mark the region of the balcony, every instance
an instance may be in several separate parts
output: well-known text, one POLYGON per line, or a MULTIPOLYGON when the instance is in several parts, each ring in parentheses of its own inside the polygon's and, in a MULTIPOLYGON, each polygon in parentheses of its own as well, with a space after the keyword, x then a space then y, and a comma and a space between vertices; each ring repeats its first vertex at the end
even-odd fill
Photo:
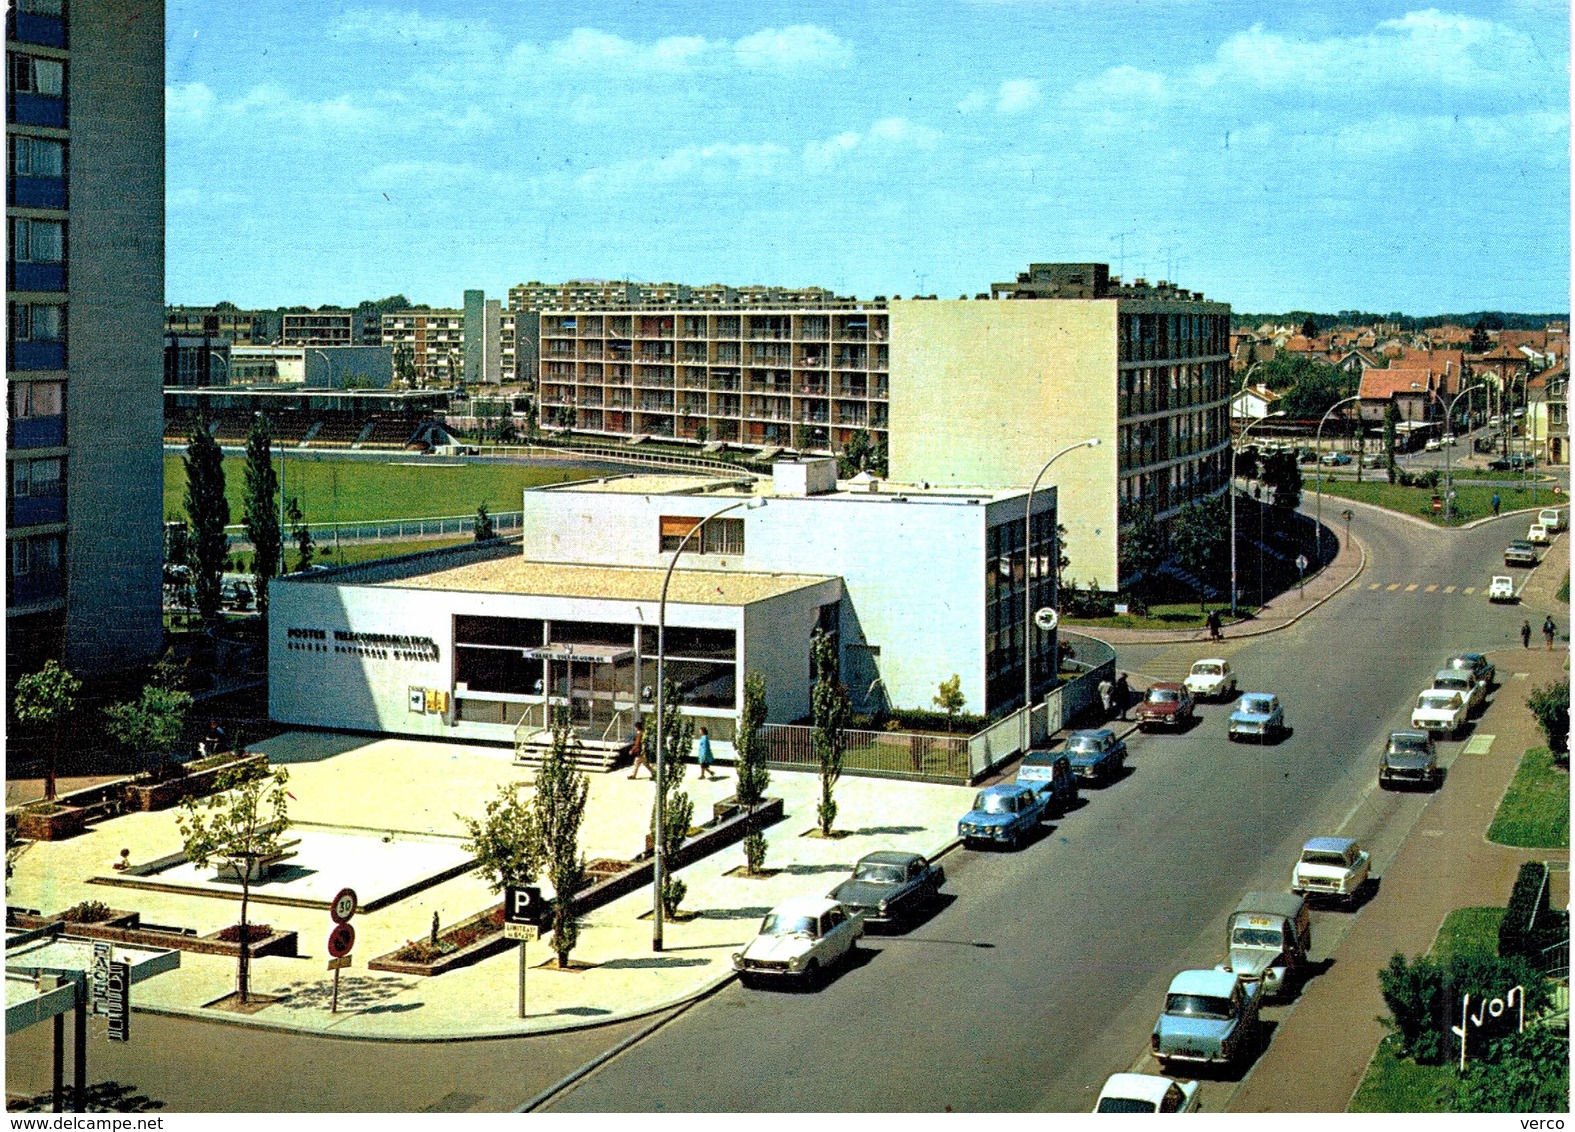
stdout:
POLYGON ((66 346, 64 342, 11 341, 9 345, 9 368, 14 371, 38 371, 61 370, 66 368, 66 346))
POLYGON ((65 499, 63 494, 11 497, 8 517, 8 527, 17 528, 61 523, 65 522, 65 499))
POLYGON ((7 40, 28 44, 65 49, 68 45, 65 21, 61 16, 18 12, 14 11, 7 12, 6 35, 7 40))
POLYGON ((68 205, 67 183, 65 178, 18 176, 8 178, 8 191, 10 202, 13 206, 20 207, 63 209, 68 205))
POLYGON ((15 450, 59 447, 65 445, 65 415, 13 418, 9 422, 8 446, 15 450))
POLYGON ((829 384, 824 381, 801 381, 797 391, 800 395, 826 397, 829 391, 829 384))
POLYGON ((8 108, 8 121, 17 124, 61 128, 66 127, 66 111, 64 98, 25 92, 11 93, 8 108))
POLYGON ((63 571, 54 570, 35 572, 20 576, 14 575, 8 579, 7 596, 7 607, 18 608, 42 604, 63 599, 65 592, 65 581, 63 571))

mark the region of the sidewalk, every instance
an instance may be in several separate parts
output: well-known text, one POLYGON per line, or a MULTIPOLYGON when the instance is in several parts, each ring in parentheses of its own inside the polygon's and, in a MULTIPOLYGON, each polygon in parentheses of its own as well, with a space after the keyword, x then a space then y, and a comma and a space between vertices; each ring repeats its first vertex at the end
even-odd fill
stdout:
POLYGON ((1355 923, 1334 954, 1332 967, 1309 982, 1229 1107, 1236 1112, 1344 1112, 1386 1030, 1376 1019, 1386 1013, 1376 974, 1397 951, 1413 958, 1429 950, 1447 912, 1459 907, 1504 905, 1524 860, 1569 860, 1569 851, 1516 849, 1489 843, 1484 834, 1526 748, 1542 744, 1542 736, 1524 702, 1531 689, 1565 676, 1569 650, 1544 651, 1539 648, 1491 653, 1501 684, 1493 703, 1477 724, 1475 737, 1493 736, 1488 755, 1458 753, 1440 793, 1432 800, 1381 879, 1378 895, 1357 913, 1355 923))

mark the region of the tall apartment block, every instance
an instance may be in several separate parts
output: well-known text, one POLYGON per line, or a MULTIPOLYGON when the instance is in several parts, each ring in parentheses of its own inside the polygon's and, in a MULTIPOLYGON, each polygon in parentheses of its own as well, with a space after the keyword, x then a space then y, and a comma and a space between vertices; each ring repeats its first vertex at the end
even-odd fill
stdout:
POLYGON ((625 437, 650 436, 812 451, 840 450, 861 429, 877 444, 885 441, 887 426, 888 314, 872 305, 843 309, 787 308, 723 312, 695 309, 580 312, 553 310, 540 315, 540 420, 544 427, 564 427, 625 437))
POLYGON ((15 0, 6 16, 8 192, 7 292, 8 330, 7 657, 11 678, 54 656, 81 673, 121 668, 156 657, 161 645, 164 202, 164 4, 154 0, 15 0))
POLYGON ((285 312, 281 314, 280 344, 288 346, 314 346, 381 345, 381 321, 377 313, 365 310, 323 309, 318 311, 298 313, 285 312))
MULTIPOLYGON (((449 386, 464 380, 467 384, 495 384, 503 379, 504 321, 498 300, 487 300, 482 290, 466 290, 463 309, 436 309, 397 311, 381 316, 381 344, 394 347, 396 377, 403 377, 405 368, 412 379, 423 385, 449 386)), ((508 319, 509 347, 512 351, 513 319, 508 319)))
POLYGON ((277 311, 269 310, 259 311, 202 307, 171 306, 166 309, 165 329, 167 333, 183 336, 205 336, 224 340, 233 345, 247 346, 272 344, 280 337, 281 319, 277 311))

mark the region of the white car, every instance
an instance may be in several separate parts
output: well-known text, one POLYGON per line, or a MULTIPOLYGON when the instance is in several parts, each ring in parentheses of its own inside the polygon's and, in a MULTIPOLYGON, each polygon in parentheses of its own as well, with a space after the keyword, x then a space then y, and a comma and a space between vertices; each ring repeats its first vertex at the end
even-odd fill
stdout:
POLYGON ((1516 598, 1513 578, 1509 576, 1493 576, 1488 589, 1488 597, 1491 602, 1513 602, 1516 598))
POLYGON ((1411 716, 1411 725, 1413 729, 1435 733, 1446 733, 1455 737, 1463 730, 1467 722, 1468 704, 1466 697, 1459 692, 1427 689, 1420 694, 1411 716))
POLYGON ((1304 844, 1299 861, 1294 868, 1291 884, 1291 891, 1309 896, 1322 895, 1336 896, 1348 905, 1355 899, 1370 876, 1371 858, 1353 839, 1335 837, 1314 837, 1304 844))
POLYGON ((741 951, 732 956, 732 965, 746 985, 758 979, 786 979, 814 983, 825 970, 854 952, 864 931, 863 917, 836 901, 818 897, 799 897, 781 903, 763 919, 758 935, 741 951))
POLYGON ((1433 690, 1452 691, 1458 692, 1466 697, 1468 712, 1485 702, 1487 694, 1487 687, 1485 682, 1477 678, 1474 673, 1468 670, 1452 668, 1438 671, 1433 679, 1433 690))
POLYGON ((1552 540, 1552 536, 1548 528, 1540 522, 1530 525, 1526 540, 1538 546, 1548 546, 1552 540))
POLYGON ((1443 446, 1442 442, 1437 438, 1429 438, 1425 443, 1424 447, 1425 451, 1431 452, 1440 450, 1443 446))
POLYGON ((1195 662, 1184 682, 1186 689, 1198 698, 1229 698, 1237 693, 1237 678, 1227 659, 1209 658, 1195 662))
POLYGON ((1190 1113, 1199 1111, 1199 1082, 1149 1074, 1117 1073, 1109 1077, 1101 1091, 1094 1112, 1115 1114, 1190 1113))
POLYGON ((1549 532, 1558 532, 1564 530, 1566 523, 1566 514, 1562 508, 1544 508, 1539 511, 1538 520, 1549 532))

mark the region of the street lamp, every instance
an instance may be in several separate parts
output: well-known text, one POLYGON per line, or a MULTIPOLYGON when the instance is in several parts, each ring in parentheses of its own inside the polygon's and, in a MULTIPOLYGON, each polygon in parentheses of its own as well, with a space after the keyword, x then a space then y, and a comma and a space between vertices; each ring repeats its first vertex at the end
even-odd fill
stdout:
MULTIPOLYGON (((1067 446, 1054 454, 1046 461, 1033 481, 1025 503, 1024 586, 1025 613, 1024 618, 1024 684, 1025 698, 1023 719, 1022 750, 1027 751, 1031 740, 1033 608, 1032 593, 1032 540, 1031 533, 1033 500, 1043 476, 1058 459, 1077 449, 1098 447, 1102 442, 1099 437, 1092 437, 1067 446)), ((1052 558, 1059 558, 1058 542, 1052 532, 1052 558)), ((1055 562, 1051 561, 1050 568, 1055 570, 1055 562)))
MULTIPOLYGON (((1452 485, 1452 443, 1445 442, 1446 463, 1445 484, 1445 516, 1446 526, 1452 519, 1453 490, 1452 485)), ((1445 428, 1447 441, 1453 441, 1453 420, 1456 406, 1461 397, 1466 396, 1478 388, 1485 388, 1485 383, 1478 383, 1461 390, 1453 397, 1446 411, 1445 428)), ((1468 400, 1468 417, 1470 408, 1468 400)), ((1469 427, 1466 431, 1469 436, 1469 427)))
POLYGON ((656 728, 655 798, 653 840, 653 951, 663 951, 663 917, 662 890, 665 880, 665 856, 663 846, 663 813, 665 774, 665 746, 664 723, 665 701, 665 617, 669 585, 678 561, 690 542, 710 521, 740 508, 757 509, 766 505, 766 499, 754 496, 720 508, 695 524, 681 540, 665 573, 659 602, 657 687, 655 704, 656 728))
POLYGON ((1360 393, 1340 400, 1333 404, 1321 419, 1315 433, 1315 450, 1318 462, 1315 467, 1316 493, 1315 538, 1315 555, 1317 563, 1321 566, 1322 562, 1321 551, 1321 500, 1322 496, 1321 475, 1322 462, 1321 445, 1321 429, 1330 417, 1341 405, 1360 400, 1360 393))
POLYGON ((1238 448, 1251 428, 1268 419, 1286 416, 1285 410, 1277 410, 1247 424, 1231 446, 1231 457, 1229 491, 1231 501, 1230 514, 1231 523, 1230 534, 1231 580, 1231 611, 1233 619, 1237 614, 1237 534, 1236 479, 1236 459, 1238 448))

